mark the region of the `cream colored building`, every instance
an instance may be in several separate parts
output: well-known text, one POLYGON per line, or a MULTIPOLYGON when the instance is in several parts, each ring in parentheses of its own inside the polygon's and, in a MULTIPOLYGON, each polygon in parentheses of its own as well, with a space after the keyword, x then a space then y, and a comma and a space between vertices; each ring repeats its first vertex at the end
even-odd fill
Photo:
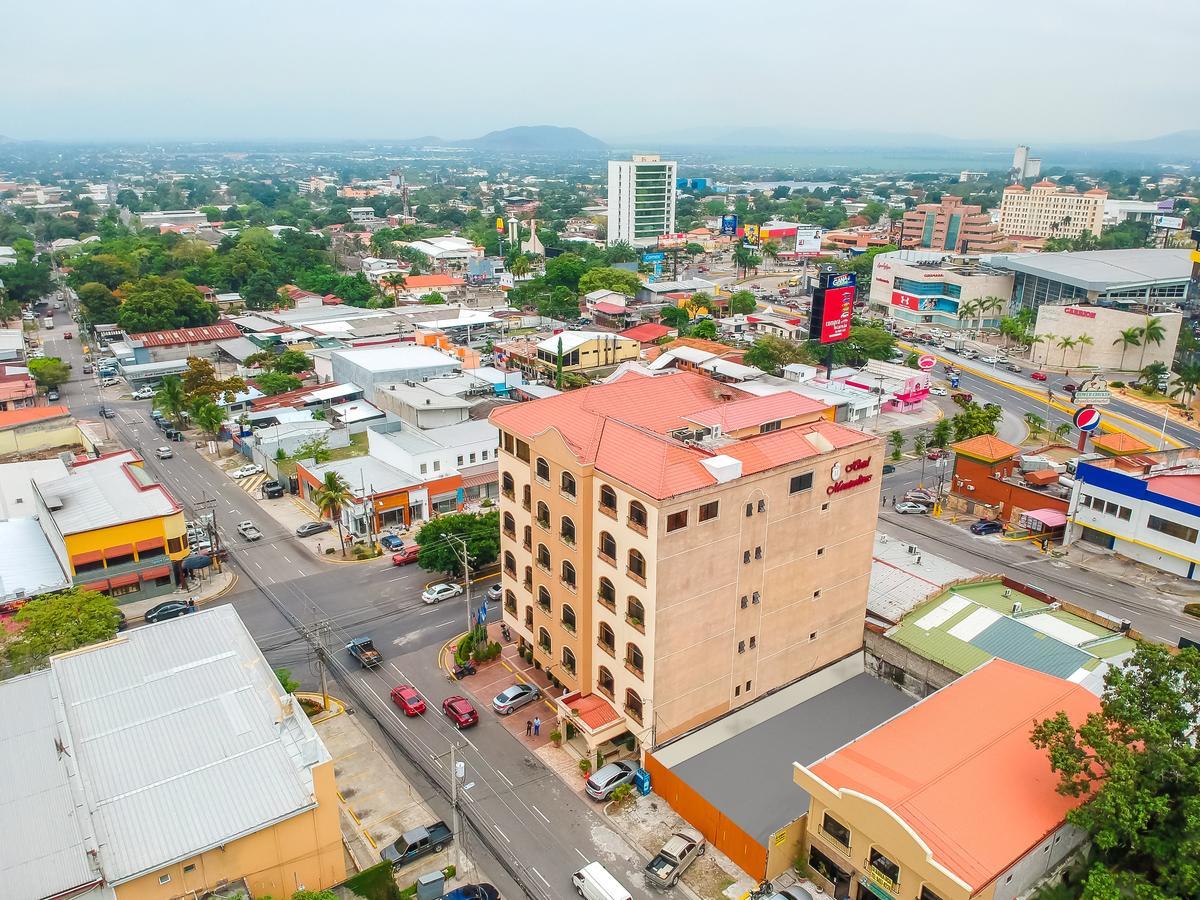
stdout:
POLYGON ((1037 308, 1035 334, 1045 339, 1033 346, 1033 361, 1056 366, 1093 368, 1101 370, 1139 371, 1145 366, 1158 361, 1172 366, 1182 322, 1181 313, 1131 311, 1087 304, 1059 305, 1045 304, 1037 308), (1163 337, 1159 343, 1142 339, 1136 344, 1125 344, 1121 334, 1129 329, 1143 329, 1149 320, 1155 320, 1162 327, 1163 337), (1076 342, 1075 346, 1064 348, 1058 342, 1065 337, 1076 342), (1080 338, 1091 343, 1080 343, 1080 338))
POLYGON ((1000 211, 999 230, 1003 235, 1042 238, 1076 238, 1086 232, 1099 236, 1103 227, 1105 202, 1109 194, 1101 189, 1094 189, 1081 193, 1070 187, 1059 187, 1054 181, 1044 180, 1027 189, 1018 183, 1004 188, 1000 211))
POLYGON ((494 411, 491 420, 500 430, 501 542, 504 618, 545 671, 567 689, 558 702, 563 715, 574 717, 580 753, 612 749, 631 735, 647 749, 860 650, 882 464, 879 439, 824 419, 825 405, 790 392, 760 398, 694 373, 677 372, 650 377, 630 373, 616 381, 494 411))

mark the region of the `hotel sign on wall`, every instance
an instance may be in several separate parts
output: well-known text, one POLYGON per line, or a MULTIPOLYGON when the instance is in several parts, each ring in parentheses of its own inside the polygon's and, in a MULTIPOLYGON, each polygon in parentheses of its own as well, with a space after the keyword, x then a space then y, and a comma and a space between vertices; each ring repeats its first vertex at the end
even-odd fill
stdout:
POLYGON ((1064 308, 1064 312, 1071 315, 1092 319, 1096 318, 1096 311, 1081 308, 1068 306, 1064 308))
POLYGON ((869 469, 872 457, 867 457, 854 460, 843 466, 840 462, 834 463, 831 469, 831 478, 832 482, 826 489, 827 495, 831 496, 854 488, 870 482, 873 478, 873 474, 864 470, 869 469))

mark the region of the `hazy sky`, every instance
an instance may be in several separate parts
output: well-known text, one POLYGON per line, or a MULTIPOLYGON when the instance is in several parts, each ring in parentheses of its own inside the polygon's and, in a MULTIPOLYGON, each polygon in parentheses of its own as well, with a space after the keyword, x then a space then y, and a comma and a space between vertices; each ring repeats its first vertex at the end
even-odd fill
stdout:
POLYGON ((1200 127, 1200 78, 1188 76, 1200 35, 1200 4, 1192 0, 1009 0, 863 0, 829 3, 816 0, 675 0, 458 0, 339 0, 209 0, 197 4, 170 0, 61 0, 6 3, 0 40, 0 133, 16 139, 383 139, 431 134, 458 139, 517 124, 573 125, 610 142, 749 126, 838 128, 1028 142, 1136 139, 1200 127))

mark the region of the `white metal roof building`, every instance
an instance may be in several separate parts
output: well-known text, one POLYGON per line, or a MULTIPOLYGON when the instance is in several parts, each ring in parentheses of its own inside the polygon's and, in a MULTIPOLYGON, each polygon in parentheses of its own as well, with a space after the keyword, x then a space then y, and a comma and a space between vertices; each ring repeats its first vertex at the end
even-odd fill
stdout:
POLYGON ((0 829, 6 837, 0 855, 0 881, 5 898, 29 900, 82 889, 102 879, 109 888, 223 845, 317 807, 313 768, 332 759, 309 722, 283 689, 232 606, 222 606, 120 634, 116 639, 53 658, 48 669, 0 683, 0 700, 7 713, 0 722, 0 755, 20 776, 0 783, 0 829))
POLYGON ((179 512, 180 508, 168 491, 143 466, 133 465, 141 459, 135 451, 128 450, 74 464, 67 476, 34 484, 41 512, 48 512, 59 532, 66 535, 179 512))
POLYGON ((65 572, 57 554, 36 519, 30 517, 0 521, 0 603, 35 597, 39 595, 69 588, 72 582, 70 575, 65 572))
POLYGON ((462 367, 460 361, 431 347, 393 345, 389 347, 334 351, 330 356, 333 380, 343 383, 351 382, 363 388, 364 396, 369 402, 376 403, 377 388, 382 385, 402 383, 406 381, 421 381, 428 378, 460 371, 462 367))
POLYGON ((1088 302, 1104 305, 1179 303, 1184 299, 1191 270, 1190 251, 1183 249, 1121 249, 1099 251, 997 255, 983 258, 991 267, 1014 273, 1013 304, 1021 307, 1034 308, 1044 303, 1066 304, 1088 302))

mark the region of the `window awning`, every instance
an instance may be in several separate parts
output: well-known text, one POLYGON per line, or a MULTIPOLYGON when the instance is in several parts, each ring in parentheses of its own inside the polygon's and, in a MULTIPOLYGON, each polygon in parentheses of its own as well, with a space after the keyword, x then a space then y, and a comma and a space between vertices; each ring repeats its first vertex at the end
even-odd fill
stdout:
POLYGON ((134 551, 133 544, 127 544, 108 548, 104 550, 104 555, 105 559, 110 559, 133 555, 134 551))
POLYGON ((137 584, 139 579, 138 573, 130 573, 112 577, 110 580, 111 587, 116 588, 130 585, 137 584))
POLYGON ((84 590, 97 591, 103 591, 108 590, 110 585, 108 579, 104 579, 83 584, 79 586, 84 590))
POLYGON ((103 557, 102 552, 98 550, 96 551, 90 551, 73 555, 70 560, 75 567, 100 561, 103 557))
POLYGON ((1022 512, 1020 518, 1032 520, 1039 522, 1047 528, 1056 528, 1065 525, 1067 519, 1066 514, 1056 509, 1042 508, 1044 509, 1031 510, 1022 512))
POLYGON ((170 576, 173 568, 169 565, 162 565, 143 570, 140 574, 142 580, 147 581, 170 576))
POLYGON ((161 538, 154 538, 136 542, 135 546, 137 551, 141 553, 151 550, 161 550, 164 546, 164 540, 161 538))

